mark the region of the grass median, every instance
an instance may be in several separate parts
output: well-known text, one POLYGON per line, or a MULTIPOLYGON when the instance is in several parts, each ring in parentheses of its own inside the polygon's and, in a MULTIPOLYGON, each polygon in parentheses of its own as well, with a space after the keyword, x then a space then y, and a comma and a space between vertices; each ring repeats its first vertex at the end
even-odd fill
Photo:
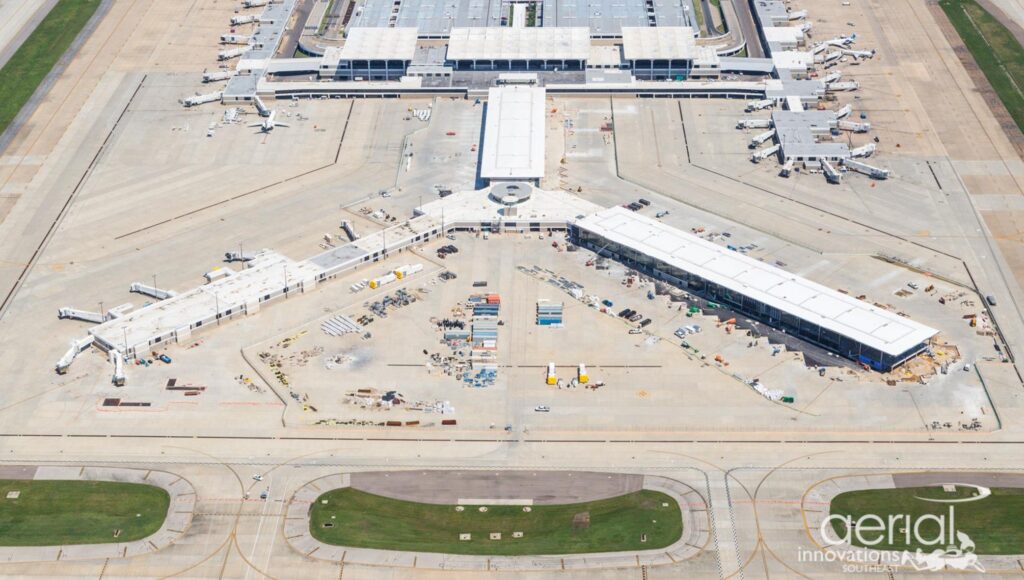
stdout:
POLYGON ((101 0, 59 0, 0 71, 0 86, 3 97, 0 101, 0 133, 6 130, 20 110, 29 100, 42 81, 51 70, 98 8, 101 0))
POLYGON ((677 541, 682 535, 681 511, 678 502, 663 493, 645 490, 603 500, 572 504, 531 506, 527 512, 523 506, 490 506, 482 513, 479 506, 462 506, 461 512, 456 506, 418 503, 392 499, 345 487, 322 494, 311 508, 311 534, 324 543, 352 547, 474 555, 522 555, 567 554, 664 548, 677 541), (501 533, 501 540, 490 540, 490 533, 501 533), (470 534, 471 540, 460 540, 460 534, 470 534), (522 538, 513 538, 513 532, 523 532, 522 538))
MULTIPOLYGON (((957 486, 956 492, 945 492, 941 486, 922 487, 864 490, 841 493, 833 499, 830 506, 830 513, 849 516, 854 523, 863 515, 875 515, 888 522, 890 516, 910 515, 910 522, 915 523, 925 515, 941 516, 948 522, 950 507, 954 509, 954 530, 966 533, 975 544, 975 553, 982 555, 1024 554, 1024 488, 992 488, 992 495, 980 500, 953 504, 928 501, 919 498, 946 500, 970 497, 978 491, 968 486, 957 486)), ((925 546, 914 541, 906 542, 906 530, 914 528, 907 526, 904 519, 900 518, 893 528, 893 543, 886 536, 882 542, 869 547, 886 550, 915 550, 920 548, 927 552, 939 548, 946 548, 945 541, 936 546, 925 546)), ((932 519, 921 523, 919 537, 928 540, 939 536, 940 525, 932 519)), ((847 532, 845 522, 833 521, 833 530, 837 537, 844 537, 847 532)), ((863 531, 864 539, 871 542, 880 535, 888 536, 888 529, 879 532, 863 531)), ((852 544, 864 547, 855 534, 851 534, 852 544)))
POLYGON ((1024 131, 1024 50, 1010 31, 974 0, 940 0, 939 4, 949 19, 992 87, 1020 129, 1024 131))
POLYGON ((141 484, 94 481, 0 480, 0 546, 40 546, 126 542, 144 538, 158 531, 167 516, 170 498, 163 488, 141 484), (11 492, 17 492, 17 498, 9 497, 11 492))

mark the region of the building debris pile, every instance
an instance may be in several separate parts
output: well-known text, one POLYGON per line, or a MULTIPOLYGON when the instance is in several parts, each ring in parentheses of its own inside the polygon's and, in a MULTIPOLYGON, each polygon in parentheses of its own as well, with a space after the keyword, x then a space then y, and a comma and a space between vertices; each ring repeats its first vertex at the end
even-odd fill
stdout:
POLYGON ((383 299, 369 303, 364 304, 371 312, 379 318, 387 318, 389 309, 397 309, 411 304, 417 301, 417 296, 403 289, 399 289, 392 295, 386 295, 383 299))
POLYGON ((404 395, 395 390, 382 391, 372 388, 366 388, 346 393, 344 403, 357 406, 364 410, 381 411, 389 411, 397 407, 401 407, 408 411, 443 414, 454 414, 455 410, 449 401, 438 400, 428 401, 418 401, 410 402, 405 399, 404 395))

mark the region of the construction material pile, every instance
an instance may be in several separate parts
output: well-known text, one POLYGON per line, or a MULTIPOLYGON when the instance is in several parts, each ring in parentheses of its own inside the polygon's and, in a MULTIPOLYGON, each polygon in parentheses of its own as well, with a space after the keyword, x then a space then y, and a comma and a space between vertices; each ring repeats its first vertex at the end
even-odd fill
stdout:
POLYGON ((361 326, 346 316, 342 315, 338 315, 321 323, 321 328, 324 333, 330 336, 341 336, 350 333, 358 333, 363 330, 361 326))
POLYGON ((536 307, 536 324, 542 326, 563 325, 563 314, 564 304, 550 302, 546 300, 538 300, 536 307))

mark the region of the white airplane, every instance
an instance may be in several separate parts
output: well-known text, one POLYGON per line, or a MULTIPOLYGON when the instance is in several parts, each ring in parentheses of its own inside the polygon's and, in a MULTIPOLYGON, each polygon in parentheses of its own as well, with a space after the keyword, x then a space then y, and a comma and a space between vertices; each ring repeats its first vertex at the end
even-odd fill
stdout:
POLYGON ((249 127, 259 127, 261 133, 268 133, 274 130, 275 127, 290 127, 290 125, 282 122, 276 121, 276 110, 272 110, 264 120, 258 123, 249 124, 249 127))

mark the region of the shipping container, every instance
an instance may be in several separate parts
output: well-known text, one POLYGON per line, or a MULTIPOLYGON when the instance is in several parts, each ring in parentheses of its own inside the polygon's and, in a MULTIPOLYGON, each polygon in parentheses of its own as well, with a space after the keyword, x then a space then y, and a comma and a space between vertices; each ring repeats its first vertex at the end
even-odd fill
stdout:
POLYGON ((416 273, 422 270, 423 268, 422 264, 408 264, 399 267, 393 272, 398 279, 402 279, 408 276, 416 273))
POLYGON ((370 287, 375 289, 395 281, 397 278, 394 273, 388 273, 388 274, 370 281, 370 287))

